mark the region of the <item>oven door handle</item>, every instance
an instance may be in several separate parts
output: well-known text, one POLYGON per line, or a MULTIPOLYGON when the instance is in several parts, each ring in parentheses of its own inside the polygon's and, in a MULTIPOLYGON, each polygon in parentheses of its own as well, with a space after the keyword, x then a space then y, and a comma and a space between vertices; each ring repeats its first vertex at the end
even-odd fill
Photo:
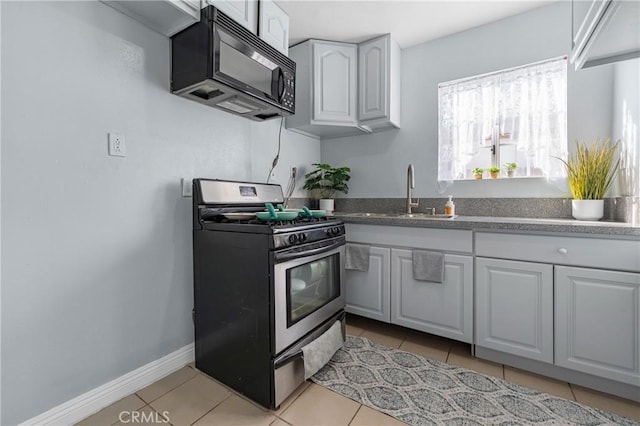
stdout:
POLYGON ((274 260, 279 263, 279 262, 293 259, 297 258, 306 257, 319 254, 333 250, 338 247, 345 244, 344 237, 336 239, 336 241, 329 245, 313 249, 302 251, 292 251, 288 252, 276 253, 274 257, 274 260))

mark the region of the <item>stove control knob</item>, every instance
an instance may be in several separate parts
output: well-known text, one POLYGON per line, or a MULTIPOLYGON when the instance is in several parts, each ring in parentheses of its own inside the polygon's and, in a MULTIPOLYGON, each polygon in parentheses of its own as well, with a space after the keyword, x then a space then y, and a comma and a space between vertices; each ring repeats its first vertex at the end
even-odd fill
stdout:
POLYGON ((298 233, 297 239, 298 237, 298 241, 302 243, 302 242, 306 241, 307 237, 305 233, 300 233, 299 235, 298 233))
POLYGON ((333 235, 336 236, 340 235, 341 234, 341 230, 340 227, 335 227, 334 230, 333 235))
POLYGON ((331 228, 327 228, 326 231, 326 235, 330 237, 333 235, 333 229, 331 228))
POLYGON ((298 236, 295 234, 293 234, 289 236, 289 240, 288 238, 290 244, 296 244, 298 240, 298 236))

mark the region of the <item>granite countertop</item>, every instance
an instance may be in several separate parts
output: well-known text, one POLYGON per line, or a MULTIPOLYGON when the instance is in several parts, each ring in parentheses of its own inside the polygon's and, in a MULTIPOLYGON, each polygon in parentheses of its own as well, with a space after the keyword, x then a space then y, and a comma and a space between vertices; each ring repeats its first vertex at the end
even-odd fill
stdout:
POLYGON ((377 225, 419 227, 476 230, 501 230, 547 232, 574 233, 625 236, 640 236, 640 225, 622 222, 602 221, 581 221, 569 219, 561 219, 475 216, 457 216, 453 218, 440 216, 436 217, 422 214, 406 215, 399 213, 349 213, 335 212, 334 215, 347 223, 356 223, 377 225))

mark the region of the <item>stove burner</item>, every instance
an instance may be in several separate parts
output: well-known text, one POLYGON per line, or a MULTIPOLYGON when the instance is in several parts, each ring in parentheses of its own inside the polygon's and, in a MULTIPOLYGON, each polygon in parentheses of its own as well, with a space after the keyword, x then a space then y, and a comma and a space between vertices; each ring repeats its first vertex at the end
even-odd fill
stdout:
POLYGON ((293 220, 283 221, 264 221, 256 218, 246 219, 230 219, 220 215, 209 219, 214 222, 222 223, 226 223, 258 225, 268 225, 272 227, 276 226, 280 226, 300 224, 304 224, 325 222, 331 219, 327 217, 320 218, 316 217, 299 217, 293 220))

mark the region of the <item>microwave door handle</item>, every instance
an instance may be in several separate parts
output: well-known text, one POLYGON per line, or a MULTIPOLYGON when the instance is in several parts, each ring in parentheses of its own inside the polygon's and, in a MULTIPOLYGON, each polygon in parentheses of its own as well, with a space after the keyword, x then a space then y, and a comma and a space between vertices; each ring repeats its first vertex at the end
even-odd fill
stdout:
POLYGON ((278 82, 278 101, 282 103, 282 98, 285 90, 284 75, 282 69, 279 69, 278 82))

